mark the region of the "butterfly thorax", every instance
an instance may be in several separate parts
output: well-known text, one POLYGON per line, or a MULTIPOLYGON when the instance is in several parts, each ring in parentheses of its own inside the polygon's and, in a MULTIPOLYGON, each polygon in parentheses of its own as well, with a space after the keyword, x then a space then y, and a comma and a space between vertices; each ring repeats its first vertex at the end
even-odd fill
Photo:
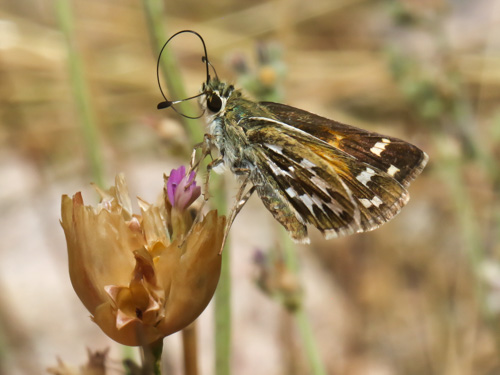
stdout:
POLYGON ((204 84, 202 89, 205 94, 202 98, 201 105, 205 111, 208 125, 208 132, 211 137, 212 144, 216 147, 224 160, 224 164, 228 167, 235 173, 249 172, 255 167, 255 163, 246 134, 248 130, 246 119, 257 116, 270 117, 274 117, 271 113, 257 103, 247 99, 237 90, 231 85, 213 79, 208 85, 204 84))

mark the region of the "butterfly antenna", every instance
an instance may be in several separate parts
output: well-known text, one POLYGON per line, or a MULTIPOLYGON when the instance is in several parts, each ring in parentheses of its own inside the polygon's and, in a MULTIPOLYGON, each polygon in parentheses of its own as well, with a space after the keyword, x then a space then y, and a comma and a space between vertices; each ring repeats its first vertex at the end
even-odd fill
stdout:
MULTIPOLYGON (((204 112, 200 115, 196 117, 191 117, 178 112, 172 105, 185 101, 193 99, 200 96, 205 94, 203 92, 197 95, 186 98, 181 100, 173 101, 168 100, 162 89, 159 72, 160 68, 160 62, 161 56, 165 48, 172 39, 178 35, 184 33, 191 33, 196 35, 201 40, 203 47, 204 51, 204 55, 202 59, 206 66, 206 84, 208 85, 210 81, 209 67, 210 63, 209 63, 207 51, 206 46, 204 40, 199 33, 192 30, 183 30, 176 33, 169 38, 164 44, 160 51, 157 62, 157 78, 158 86, 162 95, 165 100, 157 105, 157 109, 162 109, 172 107, 176 112, 184 117, 194 119, 200 118, 204 112)), ((212 68, 214 71, 217 78, 218 79, 215 69, 212 68)))
POLYGON ((210 62, 206 56, 205 56, 203 57, 202 58, 202 62, 203 62, 210 66, 212 69, 214 73, 217 80, 218 82, 219 80, 219 78, 216 71, 214 67, 210 62))

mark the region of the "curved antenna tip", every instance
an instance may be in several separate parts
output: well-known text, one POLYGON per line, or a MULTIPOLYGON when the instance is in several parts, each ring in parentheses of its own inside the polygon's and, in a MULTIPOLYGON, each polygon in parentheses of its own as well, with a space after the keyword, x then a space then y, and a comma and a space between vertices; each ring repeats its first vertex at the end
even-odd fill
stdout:
POLYGON ((162 101, 164 102, 160 102, 157 106, 158 111, 159 110, 163 109, 168 108, 172 105, 172 102, 168 101, 162 101))

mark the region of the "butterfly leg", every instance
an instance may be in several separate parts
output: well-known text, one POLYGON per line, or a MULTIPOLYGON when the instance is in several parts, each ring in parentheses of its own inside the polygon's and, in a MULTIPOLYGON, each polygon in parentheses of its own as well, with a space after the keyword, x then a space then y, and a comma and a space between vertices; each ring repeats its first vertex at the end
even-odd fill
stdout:
POLYGON ((211 155, 211 151, 213 142, 212 139, 213 137, 209 134, 204 134, 204 140, 198 144, 194 145, 193 150, 191 155, 189 175, 193 170, 197 171, 201 163, 207 156, 211 155), (200 158, 196 162, 196 152, 200 149, 202 150, 200 158))
MULTIPOLYGON (((191 156, 190 169, 187 174, 188 175, 193 171, 197 171, 200 165, 201 161, 205 159, 208 155, 212 157, 211 153, 212 141, 212 136, 208 134, 204 134, 204 141, 195 145, 191 156), (200 159, 195 162, 197 149, 202 149, 202 153, 200 159)), ((209 185, 211 170, 220 164, 224 161, 222 156, 211 161, 207 166, 207 173, 203 188, 203 195, 204 199, 199 209, 191 228, 199 221, 203 209, 206 202, 209 198, 209 185)), ((190 188, 186 185, 186 189, 190 188)), ((187 233, 190 234, 191 230, 187 233)), ((194 183, 194 178, 192 183, 194 183)))
POLYGON ((241 210, 250 198, 255 190, 257 186, 253 186, 245 193, 246 186, 250 180, 250 176, 249 173, 241 185, 236 197, 236 202, 230 211, 225 230, 221 248, 220 253, 222 253, 229 231, 237 215, 241 210))
POLYGON ((209 186, 211 171, 215 168, 223 163, 224 161, 223 157, 222 156, 212 160, 207 166, 207 173, 206 178, 204 184, 203 192, 204 200, 206 201, 210 198, 209 191, 209 186))
MULTIPOLYGON (((223 156, 213 159, 211 151, 213 144, 213 136, 209 134, 205 134, 203 142, 198 143, 194 147, 191 155, 190 168, 188 172, 188 176, 192 171, 197 171, 202 161, 208 156, 212 157, 212 161, 207 165, 207 176, 205 180, 204 185, 203 193, 205 201, 209 199, 209 186, 210 174, 211 170, 215 168, 224 162, 223 156), (196 153, 198 149, 202 150, 200 158, 196 162, 196 153)), ((188 188, 189 186, 185 187, 188 188)))

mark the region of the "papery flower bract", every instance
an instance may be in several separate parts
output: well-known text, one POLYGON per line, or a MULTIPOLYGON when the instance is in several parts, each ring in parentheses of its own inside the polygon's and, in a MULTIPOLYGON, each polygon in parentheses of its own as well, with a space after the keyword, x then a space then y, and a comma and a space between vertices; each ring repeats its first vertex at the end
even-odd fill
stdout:
POLYGON ((108 359, 109 347, 101 351, 93 351, 87 348, 88 359, 86 364, 77 367, 68 365, 59 358, 57 358, 57 366, 47 368, 47 373, 55 375, 105 375, 108 359))
POLYGON ((177 169, 172 170, 167 182, 167 194, 170 202, 173 207, 181 211, 185 210, 189 206, 201 195, 201 187, 197 186, 194 180, 195 176, 195 172, 193 170, 189 175, 186 175, 186 170, 184 166, 182 166, 177 169))
POLYGON ((180 247, 178 241, 170 242, 165 225, 167 212, 164 206, 151 204, 139 200, 142 215, 133 215, 125 181, 121 175, 116 177, 116 186, 106 191, 97 189, 103 199, 97 208, 84 205, 81 193, 75 194, 72 199, 65 195, 62 199, 62 225, 67 239, 70 277, 74 289, 94 320, 107 335, 119 343, 132 346, 148 344, 175 332, 190 324, 206 307, 213 295, 220 275, 221 259, 219 255, 226 219, 212 210, 196 225, 180 247))

